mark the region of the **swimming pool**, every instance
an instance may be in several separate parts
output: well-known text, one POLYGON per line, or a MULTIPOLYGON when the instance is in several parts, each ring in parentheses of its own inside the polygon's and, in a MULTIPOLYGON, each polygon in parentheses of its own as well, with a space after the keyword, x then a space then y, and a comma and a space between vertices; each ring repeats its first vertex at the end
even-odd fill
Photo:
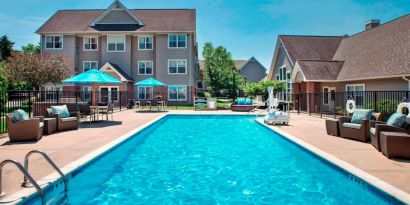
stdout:
MULTIPOLYGON (((248 116, 216 115, 169 115, 143 130, 92 162, 72 173, 67 196, 54 203, 63 204, 225 204, 399 204, 400 202, 364 182, 360 183, 347 172, 334 166, 260 124, 248 116)), ((30 204, 40 204, 39 198, 37 197, 25 203, 30 204)))

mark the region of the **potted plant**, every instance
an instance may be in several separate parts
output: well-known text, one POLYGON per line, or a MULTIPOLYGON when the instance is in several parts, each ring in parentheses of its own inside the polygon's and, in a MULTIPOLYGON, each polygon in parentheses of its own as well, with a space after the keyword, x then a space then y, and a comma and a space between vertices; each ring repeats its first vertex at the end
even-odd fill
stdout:
POLYGON ((208 92, 205 92, 205 96, 207 99, 207 108, 210 110, 216 110, 217 108, 217 98, 213 97, 212 98, 212 94, 208 92))

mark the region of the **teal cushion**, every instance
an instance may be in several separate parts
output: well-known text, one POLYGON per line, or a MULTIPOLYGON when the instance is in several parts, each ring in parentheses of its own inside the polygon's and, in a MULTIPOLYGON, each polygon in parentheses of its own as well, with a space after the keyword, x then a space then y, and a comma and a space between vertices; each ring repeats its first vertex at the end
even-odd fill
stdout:
POLYGON ((371 120, 372 118, 373 110, 369 109, 355 109, 353 113, 352 120, 351 118, 351 123, 360 124, 361 124, 362 120, 371 120))
POLYGON ((240 105, 244 105, 246 101, 246 100, 242 98, 238 98, 237 100, 237 104, 240 105))
POLYGON ((403 128, 406 124, 406 116, 400 113, 399 113, 395 112, 397 113, 392 114, 389 118, 386 123, 387 125, 391 125, 391 126, 403 128))
POLYGON ((61 105, 63 106, 51 106, 52 112, 52 114, 60 114, 62 118, 66 118, 71 116, 70 115, 68 109, 66 105, 61 105))
POLYGON ((11 117, 12 121, 15 122, 26 120, 30 119, 29 118, 28 114, 23 110, 21 109, 17 109, 19 110, 16 110, 12 113, 10 117, 11 117))
POLYGON ((244 104, 247 105, 252 105, 253 103, 253 99, 246 99, 244 104))

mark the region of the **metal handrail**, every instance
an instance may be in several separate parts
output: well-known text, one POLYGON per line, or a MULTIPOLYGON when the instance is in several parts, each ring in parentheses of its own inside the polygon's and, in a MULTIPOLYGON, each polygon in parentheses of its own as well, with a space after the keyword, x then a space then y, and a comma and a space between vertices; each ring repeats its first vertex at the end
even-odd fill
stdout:
POLYGON ((6 193, 2 192, 2 170, 5 164, 11 163, 17 166, 17 167, 23 174, 25 178, 26 178, 32 183, 39 193, 41 198, 42 204, 45 205, 45 195, 43 191, 36 181, 34 179, 24 168, 19 162, 14 160, 8 159, 6 159, 0 163, 0 196, 4 196, 5 194, 6 193))
MULTIPOLYGON (((26 154, 24 162, 24 168, 26 172, 28 172, 29 166, 29 158, 31 155, 36 153, 39 154, 44 157, 49 164, 57 171, 63 180, 64 182, 65 187, 65 191, 68 191, 68 184, 67 186, 68 181, 66 177, 56 165, 49 157, 46 153, 39 150, 32 150, 26 154)), ((27 177, 24 177, 22 184, 22 186, 26 186, 29 181, 28 182, 27 177)))

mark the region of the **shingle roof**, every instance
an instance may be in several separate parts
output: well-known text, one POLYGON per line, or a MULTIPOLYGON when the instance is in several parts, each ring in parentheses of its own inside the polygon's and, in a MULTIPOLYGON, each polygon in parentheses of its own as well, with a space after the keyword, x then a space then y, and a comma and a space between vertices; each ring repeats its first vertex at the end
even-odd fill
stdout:
MULTIPOLYGON (((239 70, 249 61, 247 60, 234 60, 235 68, 239 70)), ((204 64, 204 60, 199 60, 199 68, 200 70, 204 70, 205 68, 204 64)))
MULTIPOLYGON (((137 30, 138 31, 160 32, 183 31, 196 31, 196 13, 195 9, 129 9, 133 14, 144 23, 144 26, 137 30)), ((92 22, 106 10, 103 9, 97 9, 93 10, 62 10, 58 11, 43 25, 35 33, 95 33, 99 31, 90 27, 91 22, 92 22)))
POLYGON ((286 50, 288 53, 293 63, 294 63, 298 60, 306 59, 317 60, 332 60, 333 55, 336 51, 340 43, 343 38, 342 36, 301 36, 283 35, 278 36, 285 46, 286 50))
POLYGON ((121 75, 128 81, 133 81, 135 80, 126 73, 116 64, 109 62, 107 63, 111 65, 111 67, 112 67, 121 75))
POLYGON ((343 65, 343 61, 328 61, 308 60, 298 60, 297 62, 301 68, 306 79, 307 80, 335 80, 337 77, 343 65))

